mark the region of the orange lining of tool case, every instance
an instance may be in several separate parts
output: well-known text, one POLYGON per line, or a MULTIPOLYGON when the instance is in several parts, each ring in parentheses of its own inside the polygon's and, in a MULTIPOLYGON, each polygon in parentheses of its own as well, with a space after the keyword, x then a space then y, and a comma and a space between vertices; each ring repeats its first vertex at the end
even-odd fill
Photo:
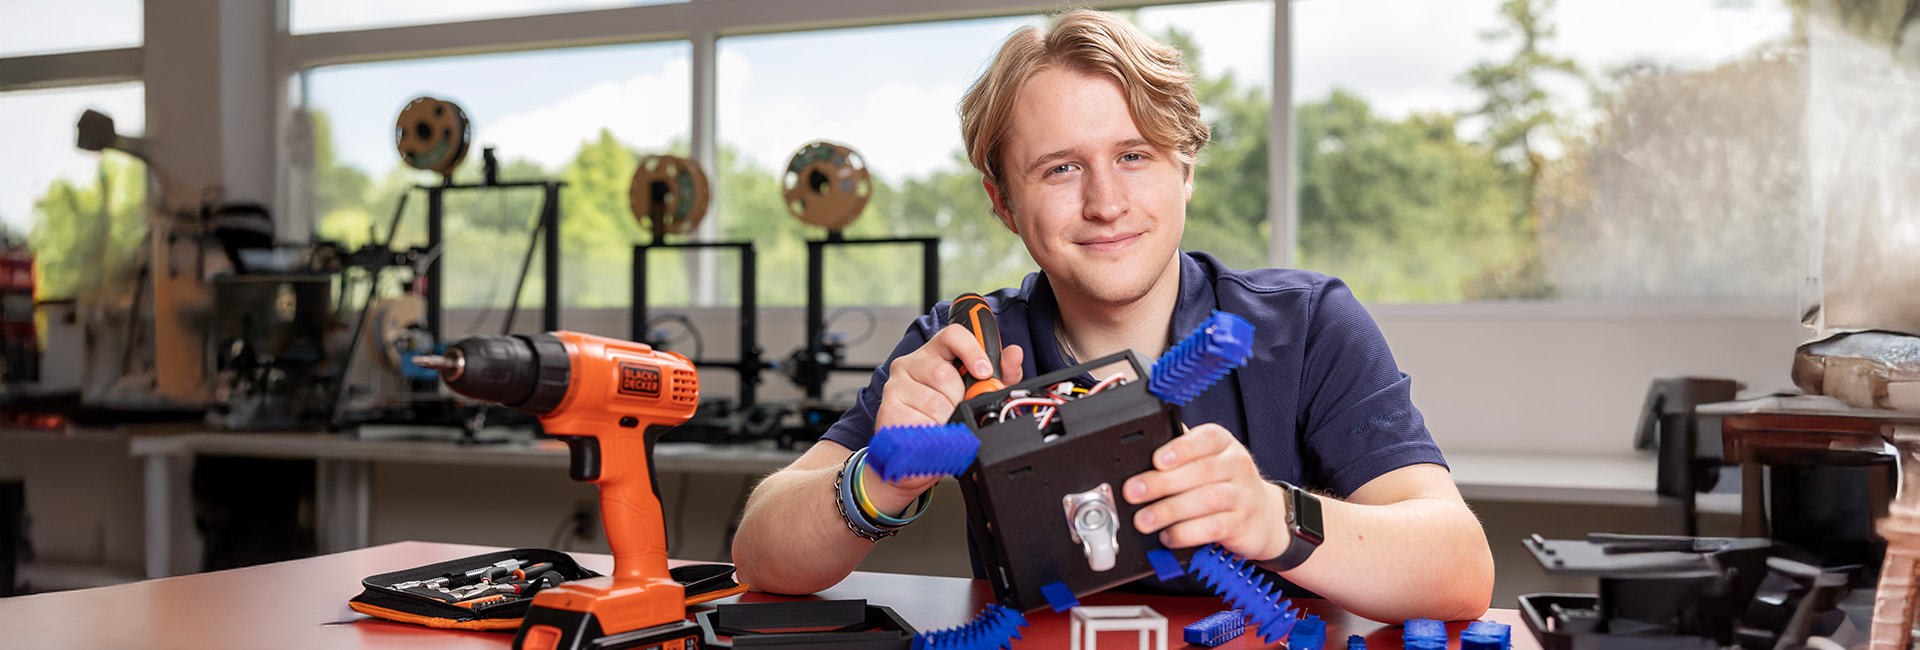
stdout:
MULTIPOLYGON (((371 576, 362 580, 363 591, 348 603, 353 610, 373 617, 436 628, 478 630, 517 630, 532 601, 532 596, 508 595, 502 599, 469 607, 394 588, 396 584, 419 581, 486 568, 506 560, 518 560, 526 567, 548 562, 567 582, 601 575, 579 565, 569 554, 549 549, 521 548, 478 555, 371 576)), ((686 587, 685 604, 691 605, 742 593, 748 588, 731 580, 733 567, 721 564, 693 564, 673 568, 670 575, 686 587)))

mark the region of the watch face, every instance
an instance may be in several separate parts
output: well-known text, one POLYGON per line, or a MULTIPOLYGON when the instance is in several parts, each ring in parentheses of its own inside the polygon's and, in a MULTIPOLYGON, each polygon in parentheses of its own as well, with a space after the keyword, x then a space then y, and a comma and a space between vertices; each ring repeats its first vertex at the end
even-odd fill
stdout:
POLYGON ((1305 491, 1296 487, 1291 490, 1292 496, 1291 502, 1292 510, 1289 514, 1297 534, 1308 539, 1317 546, 1324 541, 1324 532, 1322 526, 1322 518, 1321 505, 1318 499, 1305 491))

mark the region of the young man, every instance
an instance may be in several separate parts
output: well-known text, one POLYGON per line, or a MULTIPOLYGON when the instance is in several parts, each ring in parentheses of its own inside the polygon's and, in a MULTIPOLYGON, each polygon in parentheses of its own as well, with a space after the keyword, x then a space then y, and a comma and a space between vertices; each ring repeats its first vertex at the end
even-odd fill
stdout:
MULTIPOLYGON (((1119 496, 1143 507, 1130 524, 1178 549, 1215 542, 1362 616, 1388 622, 1419 617, 1453 620, 1478 618, 1489 606, 1494 566, 1483 531, 1455 487, 1410 397, 1410 379, 1398 370, 1376 325, 1338 279, 1301 270, 1228 270, 1209 255, 1179 251, 1196 156, 1210 137, 1177 49, 1151 41, 1124 19, 1084 9, 1012 35, 960 106, 966 148, 1001 221, 1019 236, 1041 270, 1018 287, 989 294, 1006 345, 1001 360, 1008 383, 1129 348, 1152 360, 1217 309, 1243 316, 1255 326, 1254 359, 1182 409, 1188 431, 1155 451, 1154 469, 1126 480, 1119 496), (1318 492, 1324 540, 1316 545, 1296 534, 1286 518, 1295 493, 1279 481, 1318 492)), ((836 477, 879 427, 944 423, 964 395, 956 359, 978 378, 991 375, 985 351, 959 327, 944 327, 945 304, 916 321, 855 406, 803 457, 761 483, 750 500, 732 551, 743 581, 767 592, 810 593, 832 586, 851 572, 874 544, 876 526, 862 512, 839 509, 836 477)), ((884 516, 900 517, 937 479, 884 482, 868 467, 854 477, 884 516)))

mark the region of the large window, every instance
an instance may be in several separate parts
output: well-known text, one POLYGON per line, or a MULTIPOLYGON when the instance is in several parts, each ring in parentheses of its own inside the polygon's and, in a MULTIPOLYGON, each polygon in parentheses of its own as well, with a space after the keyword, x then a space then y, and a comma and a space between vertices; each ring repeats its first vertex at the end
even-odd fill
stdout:
POLYGON ((7 142, 5 155, 0 157, 0 234, 9 246, 28 243, 37 255, 40 298, 71 298, 84 293, 95 297, 132 283, 122 272, 132 267, 145 230, 143 200, 146 189, 145 164, 118 152, 90 153, 75 148, 76 122, 83 111, 92 108, 113 116, 119 133, 137 135, 144 130, 144 92, 140 83, 0 93, 0 140, 7 142))
MULTIPOLYGON (((1017 285, 1035 267, 1018 240, 995 217, 960 141, 957 103, 1009 34, 1023 26, 1042 24, 1042 16, 1018 17, 730 38, 719 42, 719 132, 722 178, 718 215, 728 237, 753 237, 762 243, 763 268, 805 269, 803 239, 820 239, 825 230, 797 222, 782 205, 780 175, 795 149, 821 138, 847 145, 864 155, 874 183, 872 202, 846 232, 849 237, 942 236, 942 295, 1017 285)), ((1266 266, 1266 129, 1270 92, 1272 4, 1265 2, 1231 2, 1126 11, 1150 35, 1180 45, 1195 60, 1206 118, 1214 125, 1216 139, 1203 156, 1183 247, 1211 251, 1236 266, 1266 266)), ((827 259, 829 303, 911 305, 919 301, 918 252, 905 248, 837 251, 827 259)), ((804 273, 770 273, 760 281, 762 304, 797 304, 804 299, 804 273)))
MULTIPOLYGON (((1007 18, 731 38, 719 41, 718 116, 721 186, 717 215, 727 238, 755 238, 761 245, 763 269, 787 269, 765 274, 760 281, 762 305, 796 305, 805 302, 806 252, 802 239, 822 239, 825 230, 799 223, 784 206, 781 175, 797 148, 816 139, 839 142, 861 153, 872 176, 872 200, 845 232, 849 237, 942 236, 943 294, 987 290, 1016 281, 1033 267, 1017 240, 998 223, 962 150, 956 106, 967 87, 1004 36, 1035 18, 1007 18)), ((833 304, 915 305, 920 299, 918 250, 899 248, 837 249, 826 260, 828 299, 833 304)))
POLYGON ((143 7, 141 0, 62 0, 49 2, 29 0, 7 0, 0 3, 0 57, 57 53, 87 50, 138 46, 142 44, 143 7))
POLYGON ((1523 299, 1786 298, 1794 295, 1802 264, 1798 238, 1805 197, 1799 137, 1805 58, 1794 34, 1794 14, 1780 2, 1553 0, 1347 0, 1295 3, 1295 100, 1299 171, 1299 266, 1343 276, 1364 299, 1389 302, 1523 299))
POLYGON ((1212 128, 1212 140, 1202 152, 1181 248, 1209 252, 1236 269, 1269 267, 1268 178, 1268 128, 1272 100, 1273 4, 1262 0, 1145 8, 1137 11, 1136 22, 1149 34, 1182 47, 1195 74, 1204 116, 1212 128))
POLYGON ((531 15, 627 6, 681 2, 685 0, 410 0, 403 2, 376 0, 291 0, 290 30, 296 34, 399 26, 531 15))
MULTIPOLYGON (((567 183, 562 195, 563 305, 599 307, 625 305, 629 296, 628 274, 607 269, 629 269, 632 246, 643 237, 628 208, 628 186, 639 154, 686 150, 689 135, 689 44, 676 42, 328 67, 307 72, 307 106, 314 126, 317 235, 353 244, 369 241, 369 233, 384 234, 401 192, 416 185, 439 182, 433 174, 402 166, 394 147, 394 124, 401 109, 416 96, 431 96, 457 103, 471 119, 471 151, 453 177, 468 184, 480 179, 483 147, 497 147, 500 181, 558 179, 567 183)), ((542 191, 535 189, 450 192, 446 201, 444 297, 449 307, 505 307, 538 217, 542 191)), ((394 246, 419 245, 425 241, 425 197, 415 190, 394 246)), ((536 256, 522 307, 539 306, 540 260, 536 256)), ((449 323, 450 333, 459 334, 464 324, 449 323)))

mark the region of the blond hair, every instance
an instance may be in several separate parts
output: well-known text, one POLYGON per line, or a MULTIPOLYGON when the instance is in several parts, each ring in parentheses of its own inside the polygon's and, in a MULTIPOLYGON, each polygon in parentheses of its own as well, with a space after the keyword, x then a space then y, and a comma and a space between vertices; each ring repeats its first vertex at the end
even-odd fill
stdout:
POLYGON ((1210 138, 1210 129, 1202 118, 1192 83, 1193 75, 1183 65, 1179 49, 1150 39, 1127 20, 1105 12, 1081 8, 1056 15, 1047 28, 1026 27, 1009 36, 992 63, 968 91, 960 104, 962 135, 970 162, 987 180, 1003 191, 999 157, 1010 127, 1013 103, 1023 84, 1037 72, 1052 65, 1077 73, 1110 77, 1121 85, 1133 120, 1150 143, 1173 152, 1188 170, 1210 138))

